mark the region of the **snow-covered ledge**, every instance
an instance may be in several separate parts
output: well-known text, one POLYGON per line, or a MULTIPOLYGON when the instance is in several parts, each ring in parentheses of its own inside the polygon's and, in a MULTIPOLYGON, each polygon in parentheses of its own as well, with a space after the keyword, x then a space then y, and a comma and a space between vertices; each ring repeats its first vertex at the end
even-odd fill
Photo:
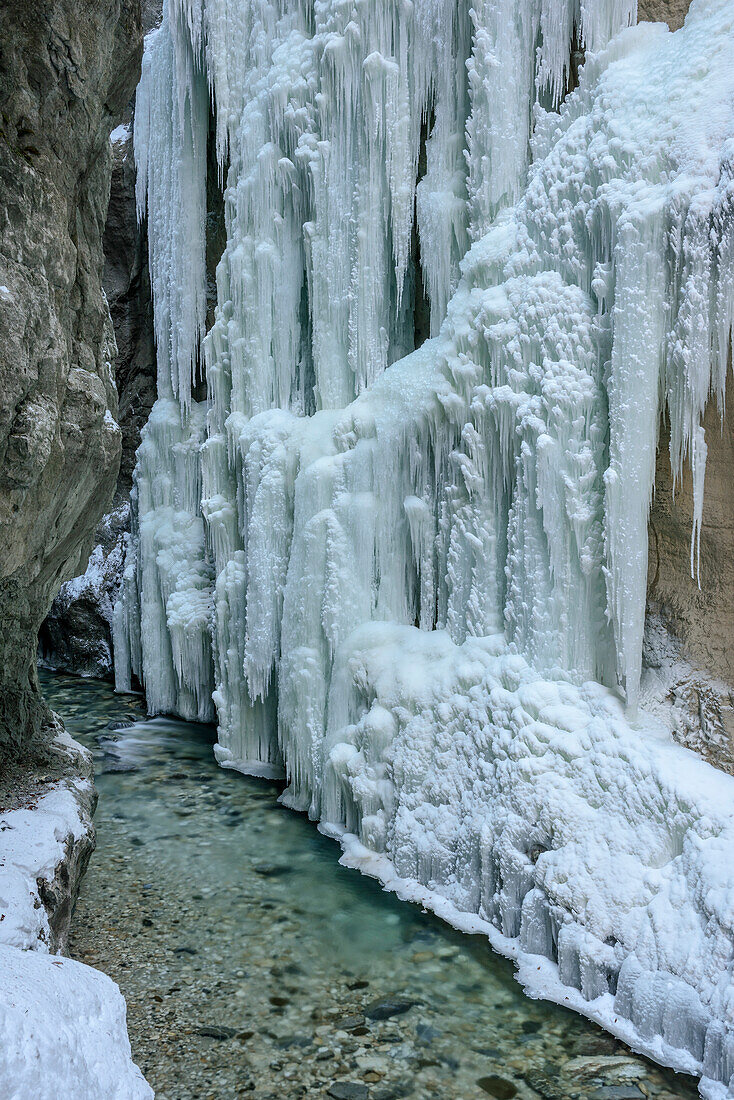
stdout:
POLYGON ((62 778, 31 777, 21 806, 0 814, 0 1035, 0 1094, 18 1100, 142 1100, 154 1096, 132 1059, 126 1024, 126 1005, 117 985, 105 975, 85 965, 60 956, 66 945, 71 915, 81 879, 94 846, 93 812, 96 800, 90 755, 60 728, 53 745, 60 768, 49 765, 49 771, 64 773, 62 778))

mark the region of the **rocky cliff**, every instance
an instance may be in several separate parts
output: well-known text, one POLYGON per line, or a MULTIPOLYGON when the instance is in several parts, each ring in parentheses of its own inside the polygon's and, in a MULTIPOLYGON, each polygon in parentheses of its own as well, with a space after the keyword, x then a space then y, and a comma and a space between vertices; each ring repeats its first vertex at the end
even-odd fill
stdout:
POLYGON ((155 356, 151 299, 147 265, 147 245, 144 228, 138 225, 135 200, 135 174, 132 144, 132 117, 128 109, 126 123, 113 131, 112 150, 113 163, 109 205, 103 241, 105 259, 103 285, 109 304, 117 346, 115 377, 118 394, 118 422, 122 435, 122 451, 112 510, 101 520, 94 537, 94 549, 85 573, 63 584, 39 633, 39 655, 44 666, 102 678, 112 674, 111 619, 118 588, 130 513, 129 498, 136 451, 142 429, 155 398, 155 356))
MULTIPOLYGON (((103 287, 108 300, 117 346, 115 380, 118 393, 118 421, 122 434, 122 455, 112 508, 97 527, 91 559, 83 575, 63 584, 39 633, 39 658, 46 667, 103 678, 112 676, 112 612, 119 587, 125 540, 130 524, 129 496, 140 433, 155 399, 155 356, 151 294, 148 276, 146 227, 138 224, 135 195, 135 171, 132 140, 133 100, 126 106, 122 125, 116 128, 111 138, 112 170, 109 204, 103 239, 104 260, 103 287)), ((162 0, 143 0, 141 19, 144 34, 160 22, 162 0)))
POLYGON ((61 582, 83 570, 91 548, 93 531, 112 494, 117 477, 122 443, 113 375, 114 337, 102 286, 103 261, 102 242, 108 205, 111 158, 109 134, 132 92, 138 76, 142 44, 140 0, 40 0, 32 5, 7 3, 0 6, 0 182, 4 200, 0 224, 0 622, 0 758, 16 757, 41 740, 49 718, 35 675, 37 631, 61 582))

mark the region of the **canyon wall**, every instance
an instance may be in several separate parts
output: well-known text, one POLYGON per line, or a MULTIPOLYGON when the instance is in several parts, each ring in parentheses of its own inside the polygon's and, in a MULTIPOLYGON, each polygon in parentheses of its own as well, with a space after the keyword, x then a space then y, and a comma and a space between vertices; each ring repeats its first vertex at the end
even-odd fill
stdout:
POLYGON ((117 478, 122 444, 113 371, 115 341, 101 284, 103 268, 102 242, 108 205, 111 158, 109 134, 131 95, 138 77, 142 44, 140 0, 40 0, 32 5, 4 4, 0 11, 0 178, 4 199, 0 237, 0 622, 0 758, 16 757, 41 740, 49 719, 35 673, 37 631, 60 584, 84 568, 98 519, 109 503, 117 478))
POLYGON ((103 678, 112 674, 111 618, 119 584, 126 535, 130 524, 130 494, 135 457, 141 431, 155 399, 155 357, 152 310, 147 264, 147 243, 144 228, 138 224, 135 199, 135 173, 132 148, 132 110, 126 110, 126 124, 113 131, 110 198, 103 240, 104 258, 103 287, 108 300, 117 346, 115 377, 118 396, 117 420, 122 434, 121 461, 111 509, 101 520, 94 536, 94 549, 85 573, 63 584, 39 633, 39 656, 45 667, 103 678))
MULTIPOLYGON (((137 221, 133 147, 134 97, 124 110, 123 123, 111 134, 112 171, 108 212, 103 238, 104 266, 102 282, 109 306, 117 346, 115 377, 118 399, 117 421, 122 433, 122 455, 111 510, 103 516, 96 530, 91 558, 83 574, 62 585, 39 632, 39 659, 46 668, 82 675, 111 678, 113 661, 111 621, 120 582, 125 543, 130 527, 130 494, 136 452, 142 430, 155 399, 155 355, 152 304, 148 272, 146 227, 137 221)), ((141 0, 141 22, 144 35, 160 22, 162 0, 141 0)))

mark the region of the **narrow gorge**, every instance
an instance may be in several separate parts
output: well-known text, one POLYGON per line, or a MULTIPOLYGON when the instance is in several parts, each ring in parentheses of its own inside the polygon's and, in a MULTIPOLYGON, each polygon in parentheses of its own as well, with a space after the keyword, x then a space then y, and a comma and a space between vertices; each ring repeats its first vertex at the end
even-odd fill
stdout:
POLYGON ((1 789, 10 856, 0 848, 0 906, 20 932, 0 936, 0 1013, 22 1050, 0 1056, 0 1087, 33 1058, 56 1066, 42 1093, 32 1077, 13 1096, 220 1097, 519 1097, 523 1100, 670 1098, 734 1096, 734 508, 730 378, 734 321, 734 5, 725 0, 209 0, 43 1, 32 14, 0 1, 4 206, 0 282, 0 469, 1 789), (63 1036, 7 1002, 27 960, 65 949, 74 900, 92 846, 90 757, 64 733, 61 718, 94 756, 99 773, 101 840, 70 936, 78 1003, 107 970, 129 998, 133 1065, 118 991, 95 992, 119 1062, 110 1074, 94 1062, 95 1037, 63 1036), (66 858, 42 873, 13 838, 52 806, 66 858), (68 878, 61 937, 16 917, 24 891, 52 930, 60 875, 68 878), (140 1013, 141 990, 171 984, 168 1025, 140 1013), (509 958, 520 985, 507 995, 497 961, 476 966, 467 943, 509 958), (259 792, 316 823, 317 830, 266 815, 259 792), (325 865, 339 863, 378 881, 398 902, 325 865), (351 956, 329 922, 342 905, 355 947, 351 956), (71 1093, 65 1042, 90 1081, 71 1093), (197 1055, 200 1038, 234 1044, 227 1056, 197 1055), (305 919, 287 913, 290 875, 305 919), (189 939, 167 899, 180 896, 189 939), (143 901, 166 882, 153 918, 143 901))

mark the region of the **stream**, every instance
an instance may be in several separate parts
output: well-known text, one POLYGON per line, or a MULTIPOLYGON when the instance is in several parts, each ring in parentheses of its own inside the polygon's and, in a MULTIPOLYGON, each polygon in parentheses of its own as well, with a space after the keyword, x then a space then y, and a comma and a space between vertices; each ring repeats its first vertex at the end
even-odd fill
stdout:
POLYGON ((493 954, 484 937, 460 935, 431 915, 384 892, 377 882, 338 865, 339 848, 308 820, 278 805, 279 785, 219 769, 212 754, 213 728, 167 719, 146 720, 141 697, 116 695, 108 683, 40 672, 44 692, 71 734, 94 752, 98 792, 97 849, 83 883, 72 928, 71 955, 110 974, 126 995, 132 1053, 161 1100, 197 1100, 329 1098, 333 1100, 478 1100, 489 1097, 525 1100, 686 1100, 698 1096, 693 1080, 658 1068, 576 1014, 524 996, 507 961, 493 954))

